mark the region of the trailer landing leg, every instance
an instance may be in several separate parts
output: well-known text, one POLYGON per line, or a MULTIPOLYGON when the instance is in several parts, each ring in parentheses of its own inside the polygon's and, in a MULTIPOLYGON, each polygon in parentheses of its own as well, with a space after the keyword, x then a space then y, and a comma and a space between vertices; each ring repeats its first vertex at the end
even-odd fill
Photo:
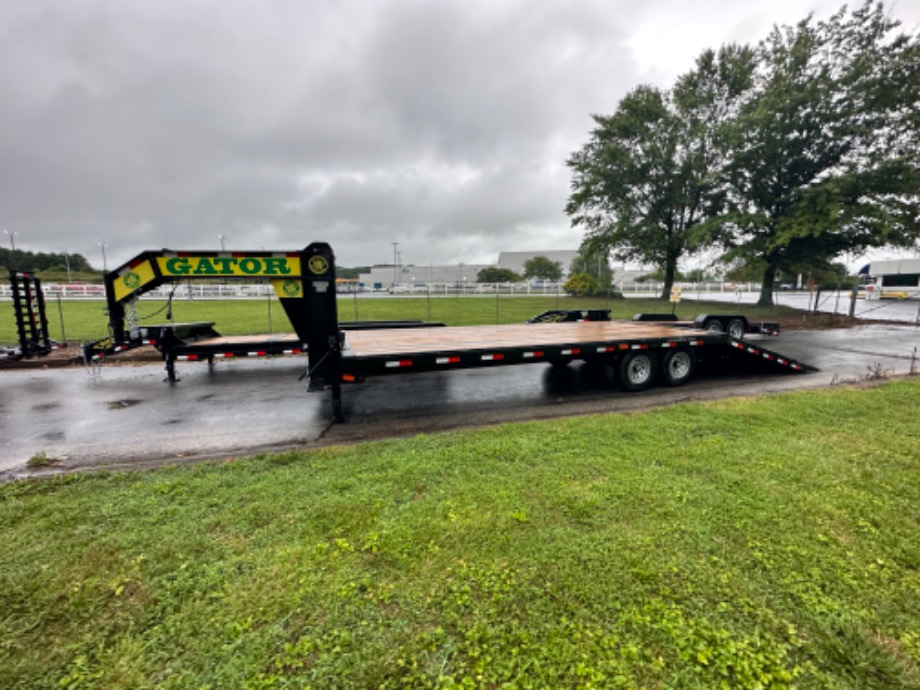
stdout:
POLYGON ((335 423, 344 423, 345 419, 343 414, 342 399, 341 383, 337 381, 332 384, 332 396, 333 416, 335 423))
POLYGON ((171 353, 167 353, 164 357, 165 365, 167 376, 166 380, 170 383, 175 383, 179 381, 178 376, 177 378, 175 367, 175 358, 171 353))

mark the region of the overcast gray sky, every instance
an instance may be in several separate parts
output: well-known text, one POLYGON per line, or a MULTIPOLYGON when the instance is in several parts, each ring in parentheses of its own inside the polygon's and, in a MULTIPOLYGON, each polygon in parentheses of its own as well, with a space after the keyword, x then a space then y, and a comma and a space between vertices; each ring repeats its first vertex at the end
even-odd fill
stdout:
MULTIPOLYGON (((824 18, 843 3, 823 0, 581 0, 295 0, 5 0, 0 6, 0 228, 14 232, 17 249, 79 252, 101 267, 100 243, 106 244, 110 268, 145 248, 218 249, 223 234, 228 249, 298 249, 315 240, 330 241, 342 266, 390 262, 397 241, 403 263, 490 263, 500 250, 576 248, 581 238, 563 212, 570 182, 564 159, 587 140, 593 113, 611 113, 627 90, 643 82, 669 86, 701 50, 731 41, 756 42, 776 23, 794 23, 811 11, 824 18)), ((920 4, 900 2, 890 9, 911 30, 920 23, 920 4)))

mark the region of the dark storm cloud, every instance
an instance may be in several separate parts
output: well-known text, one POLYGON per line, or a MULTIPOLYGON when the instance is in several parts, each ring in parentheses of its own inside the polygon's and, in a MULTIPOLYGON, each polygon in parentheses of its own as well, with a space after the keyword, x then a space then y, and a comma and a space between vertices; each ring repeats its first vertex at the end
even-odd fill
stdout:
POLYGON ((543 244, 573 244, 562 209, 567 183, 563 160, 588 129, 590 111, 609 109, 636 78, 623 42, 627 32, 612 3, 253 2, 187 3, 81 1, 5 3, 0 10, 0 36, 5 47, 0 76, 6 103, 0 111, 0 225, 18 230, 22 247, 83 252, 93 258, 97 242, 106 242, 120 259, 149 246, 217 246, 217 234, 226 234, 235 247, 271 245, 291 249, 319 237, 333 242, 343 262, 373 261, 393 241, 431 244, 417 261, 462 259, 451 235, 470 234, 483 257, 509 246, 524 227, 543 244))
MULTIPOLYGON (((19 232, 17 245, 38 250, 79 251, 98 262, 97 242, 109 244, 109 256, 122 261, 145 247, 217 248, 217 234, 227 235, 228 247, 297 248, 314 239, 330 240, 345 265, 391 260, 392 241, 401 242, 407 261, 491 261, 500 249, 571 248, 580 240, 562 211, 570 182, 564 159, 587 138, 593 112, 611 112, 627 89, 660 73, 670 43, 691 40, 675 15, 683 5, 675 0, 652 0, 638 7, 623 1, 452 1, 374 0, 308 1, 12 0, 0 4, 0 94, 0 227, 19 232)), ((722 4, 710 0, 694 25, 714 27, 722 4)), ((729 26, 746 25, 754 15, 733 2, 729 26)), ((778 3, 760 3, 761 15, 778 3)))

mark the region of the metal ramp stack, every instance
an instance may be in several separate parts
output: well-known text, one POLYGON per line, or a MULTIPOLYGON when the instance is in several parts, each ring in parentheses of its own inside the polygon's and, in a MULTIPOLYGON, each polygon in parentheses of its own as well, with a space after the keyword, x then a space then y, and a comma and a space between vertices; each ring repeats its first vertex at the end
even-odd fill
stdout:
POLYGON ((48 333, 48 325, 46 316, 44 296, 39 278, 30 273, 11 270, 9 276, 13 299, 12 303, 19 341, 19 350, 6 350, 7 357, 16 359, 48 355, 52 350, 52 343, 48 333))

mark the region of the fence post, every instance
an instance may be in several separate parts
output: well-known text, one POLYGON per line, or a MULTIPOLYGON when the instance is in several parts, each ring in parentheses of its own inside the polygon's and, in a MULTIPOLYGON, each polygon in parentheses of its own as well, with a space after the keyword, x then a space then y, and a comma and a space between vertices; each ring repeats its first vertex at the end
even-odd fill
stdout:
POLYGON ((66 343, 65 326, 64 318, 63 314, 61 294, 57 294, 57 304, 59 312, 59 316, 61 328, 61 343, 66 343))
POLYGON ((273 334, 272 325, 272 295, 270 292, 267 297, 268 328, 269 334, 273 334))

